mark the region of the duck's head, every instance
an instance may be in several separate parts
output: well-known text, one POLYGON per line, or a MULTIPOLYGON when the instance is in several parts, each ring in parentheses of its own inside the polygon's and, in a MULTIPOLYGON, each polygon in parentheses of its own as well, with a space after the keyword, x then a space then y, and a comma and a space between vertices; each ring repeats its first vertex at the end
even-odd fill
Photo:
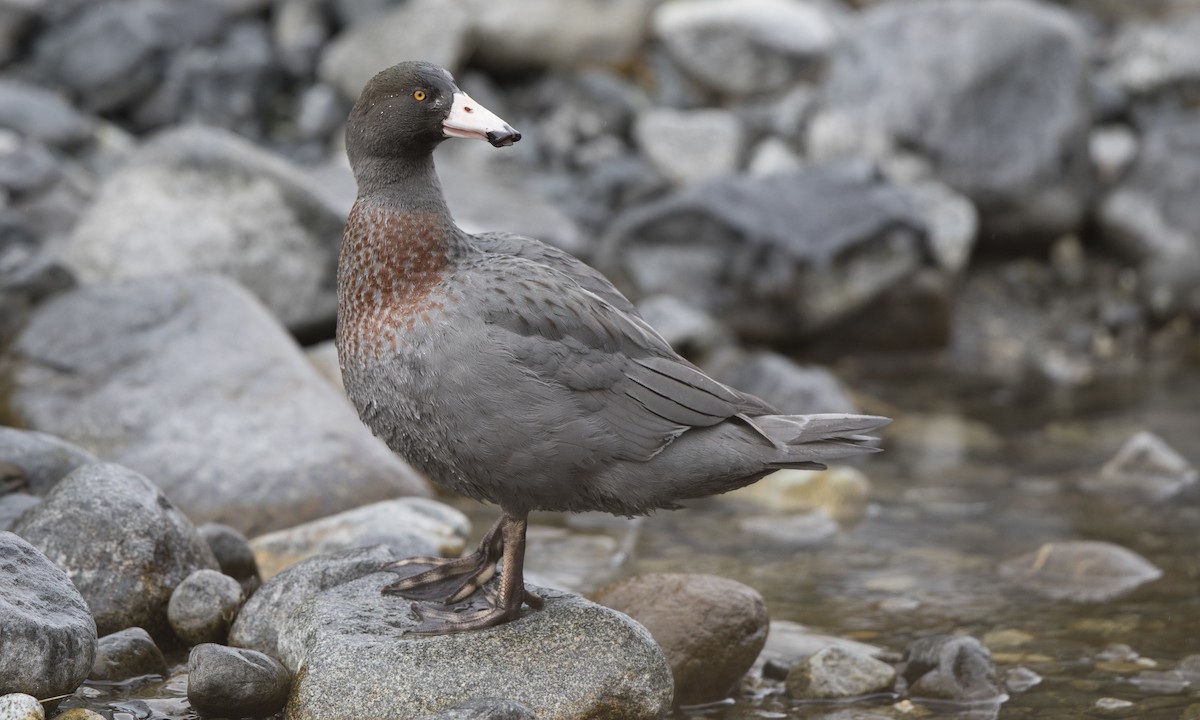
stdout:
POLYGON ((451 137, 483 139, 497 147, 508 146, 521 139, 521 134, 500 118, 473 100, 459 89, 450 73, 437 65, 425 62, 404 62, 379 72, 367 83, 349 116, 346 128, 346 146, 352 164, 359 158, 414 158, 429 154, 442 141, 451 137))

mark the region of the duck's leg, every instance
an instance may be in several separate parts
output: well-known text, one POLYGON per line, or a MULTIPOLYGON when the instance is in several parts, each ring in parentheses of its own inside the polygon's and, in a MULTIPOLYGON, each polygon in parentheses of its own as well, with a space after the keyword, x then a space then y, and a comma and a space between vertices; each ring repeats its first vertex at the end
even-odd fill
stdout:
POLYGON ((523 578, 523 565, 526 537, 527 519, 525 515, 518 517, 506 514, 501 520, 501 540, 503 555, 499 586, 497 592, 485 592, 486 607, 479 609, 468 607, 458 610, 433 610, 420 608, 414 604, 414 610, 421 619, 420 624, 408 631, 419 634, 445 634, 480 629, 505 623, 518 618, 522 607, 525 603, 538 610, 544 606, 544 601, 534 593, 525 589, 523 578))
POLYGON ((474 552, 460 558, 424 557, 403 558, 389 564, 383 569, 393 571, 416 565, 431 566, 430 569, 402 578, 382 589, 382 593, 399 595, 413 599, 434 599, 441 593, 446 592, 449 581, 461 578, 466 578, 443 599, 449 605, 466 598, 494 576, 496 565, 503 553, 505 517, 503 515, 485 535, 474 552))

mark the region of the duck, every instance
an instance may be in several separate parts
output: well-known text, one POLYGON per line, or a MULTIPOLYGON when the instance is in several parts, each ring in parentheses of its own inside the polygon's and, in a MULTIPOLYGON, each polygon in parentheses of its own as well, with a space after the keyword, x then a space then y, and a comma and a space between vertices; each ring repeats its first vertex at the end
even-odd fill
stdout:
POLYGON ((520 618, 526 606, 540 610, 545 600, 524 584, 524 558, 530 511, 601 511, 629 517, 680 507, 682 501, 728 492, 784 468, 818 469, 829 461, 878 450, 870 432, 890 421, 884 417, 844 413, 784 415, 764 400, 722 384, 677 353, 603 274, 568 253, 535 239, 508 232, 467 233, 457 225, 448 206, 434 165, 434 150, 448 139, 480 140, 500 149, 521 141, 521 133, 461 90, 447 69, 412 60, 380 71, 367 83, 350 112, 345 129, 346 152, 359 189, 342 234, 337 273, 337 352, 346 392, 363 422, 385 443, 440 487, 500 507, 500 516, 473 552, 458 558, 417 557, 397 560, 386 568, 402 576, 382 592, 416 600, 445 590, 441 608, 411 604, 419 619, 412 632, 434 635, 485 629, 520 618))

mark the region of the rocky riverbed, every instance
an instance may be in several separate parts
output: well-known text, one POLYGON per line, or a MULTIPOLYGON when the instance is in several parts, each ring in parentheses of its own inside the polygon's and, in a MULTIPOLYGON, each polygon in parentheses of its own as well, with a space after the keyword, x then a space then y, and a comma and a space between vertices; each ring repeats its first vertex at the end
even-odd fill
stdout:
POLYGON ((1200 204, 1200 3, 1001 0, 540 0, 0 0, 0 694, 0 718, 118 719, 211 717, 611 718, 1200 717, 1200 603, 1195 592, 1200 412, 1200 204), (343 396, 332 346, 336 246, 354 191, 340 135, 352 99, 374 71, 412 57, 437 61, 525 136, 513 149, 447 142, 436 159, 454 213, 468 229, 504 229, 537 236, 587 259, 616 281, 672 343, 716 376, 794 413, 856 410, 893 416, 882 455, 820 473, 782 472, 742 491, 636 521, 597 515, 533 517, 527 563, 548 605, 508 625, 465 636, 414 638, 410 602, 379 595, 394 557, 461 554, 493 520, 495 510, 441 495, 363 427, 343 396))

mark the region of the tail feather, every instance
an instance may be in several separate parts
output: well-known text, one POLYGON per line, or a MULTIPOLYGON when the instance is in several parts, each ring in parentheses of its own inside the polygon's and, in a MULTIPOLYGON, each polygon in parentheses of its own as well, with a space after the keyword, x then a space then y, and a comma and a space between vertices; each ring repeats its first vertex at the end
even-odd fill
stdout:
POLYGON ((891 420, 885 417, 837 413, 807 415, 773 415, 747 418, 757 432, 770 441, 777 449, 779 456, 770 462, 771 467, 786 468, 819 469, 824 468, 823 462, 868 453, 878 452, 878 438, 865 433, 888 424, 891 420))

